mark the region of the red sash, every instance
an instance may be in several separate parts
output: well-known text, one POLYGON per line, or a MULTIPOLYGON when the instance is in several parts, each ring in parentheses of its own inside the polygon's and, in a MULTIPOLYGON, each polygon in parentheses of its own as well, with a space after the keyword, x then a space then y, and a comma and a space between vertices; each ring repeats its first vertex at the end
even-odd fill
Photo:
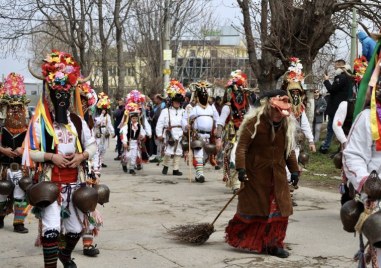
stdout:
POLYGON ((74 183, 77 181, 78 173, 78 169, 76 168, 59 168, 56 166, 54 166, 52 170, 52 176, 51 180, 52 182, 63 183, 74 183))

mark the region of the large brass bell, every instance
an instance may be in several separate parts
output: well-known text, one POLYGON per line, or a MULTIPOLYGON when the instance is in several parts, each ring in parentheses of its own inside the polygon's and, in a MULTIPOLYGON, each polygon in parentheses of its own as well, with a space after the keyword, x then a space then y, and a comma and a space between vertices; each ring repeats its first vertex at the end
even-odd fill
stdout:
POLYGON ((362 203, 354 200, 350 200, 345 203, 341 208, 340 213, 340 217, 343 225, 343 229, 348 232, 355 232, 355 227, 360 216, 360 214, 364 211, 364 207, 362 203))
POLYGON ((376 200, 381 199, 381 181, 376 171, 374 170, 373 170, 365 182, 363 188, 364 192, 368 195, 368 198, 372 200, 376 200))
POLYGON ((11 181, 7 180, 0 180, 0 193, 1 195, 5 195, 7 196, 11 194, 12 194, 13 190, 15 186, 14 185, 11 181))
POLYGON ((307 153, 303 151, 301 152, 300 153, 298 158, 298 162, 302 164, 304 167, 307 163, 308 165, 309 157, 308 153, 307 153))
POLYGON ((340 152, 336 154, 335 155, 333 159, 334 164, 337 169, 341 169, 342 167, 342 152, 340 152))

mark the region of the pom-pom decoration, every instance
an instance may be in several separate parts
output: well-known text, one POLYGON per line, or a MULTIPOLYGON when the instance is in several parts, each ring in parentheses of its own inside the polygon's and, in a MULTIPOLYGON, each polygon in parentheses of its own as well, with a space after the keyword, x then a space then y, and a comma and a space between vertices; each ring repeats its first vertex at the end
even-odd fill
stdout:
POLYGON ((80 76, 80 68, 77 62, 73 58, 71 54, 54 50, 44 59, 44 63, 42 65, 42 73, 50 89, 54 90, 63 91, 70 91, 77 83, 80 76))
POLYGON ((365 73, 366 69, 368 66, 368 62, 365 56, 360 56, 362 57, 357 58, 354 60, 354 64, 355 80, 357 84, 361 81, 365 73))
POLYGON ((179 95, 185 96, 186 92, 185 88, 183 86, 179 81, 172 79, 169 84, 169 85, 166 90, 167 95, 171 98, 173 98, 177 95, 175 94, 181 94, 179 95))
POLYGON ((145 102, 146 100, 146 96, 137 90, 132 90, 131 92, 127 94, 126 101, 126 103, 134 103, 141 104, 145 102))
POLYGON ((102 109, 109 109, 111 106, 111 101, 108 96, 108 95, 103 92, 102 92, 98 94, 98 97, 97 108, 102 109))
POLYGON ((236 70, 232 72, 231 72, 230 76, 231 76, 227 83, 227 87, 234 85, 245 87, 247 86, 247 75, 240 70, 236 70))
POLYGON ((290 82, 303 82, 304 80, 304 74, 302 71, 303 67, 301 63, 299 58, 293 57, 292 57, 288 60, 290 61, 290 65, 288 68, 287 77, 287 81, 290 82))
POLYGON ((0 90, 0 98, 8 100, 12 105, 12 103, 16 104, 22 102, 20 103, 24 103, 27 102, 26 95, 25 85, 24 82, 24 78, 22 75, 11 72, 6 78, 3 85, 0 90))

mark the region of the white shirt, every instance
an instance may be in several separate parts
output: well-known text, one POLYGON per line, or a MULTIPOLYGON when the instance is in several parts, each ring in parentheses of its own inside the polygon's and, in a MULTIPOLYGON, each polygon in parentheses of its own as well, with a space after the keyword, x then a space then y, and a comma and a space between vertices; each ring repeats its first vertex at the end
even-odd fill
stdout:
POLYGON ((332 127, 335 134, 340 143, 342 144, 346 142, 347 142, 347 138, 344 132, 342 127, 346 118, 347 114, 347 110, 348 102, 346 101, 342 101, 338 107, 334 117, 332 127))
POLYGON ((161 111, 156 127, 156 133, 158 137, 164 135, 164 129, 168 128, 169 126, 169 118, 172 129, 171 132, 173 136, 173 138, 178 140, 182 137, 183 133, 182 126, 182 121, 184 112, 185 111, 181 108, 176 109, 172 107, 168 108, 166 108, 161 111))

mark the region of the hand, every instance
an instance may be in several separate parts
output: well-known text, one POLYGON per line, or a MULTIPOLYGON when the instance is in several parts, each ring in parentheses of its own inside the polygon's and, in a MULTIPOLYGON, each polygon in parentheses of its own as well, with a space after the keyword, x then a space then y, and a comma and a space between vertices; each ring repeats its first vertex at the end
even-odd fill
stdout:
POLYGON ((221 138, 217 138, 216 141, 216 147, 217 151, 221 151, 222 147, 222 145, 221 138))
POLYGON ((329 80, 329 76, 325 73, 323 77, 324 77, 324 81, 329 80))
POLYGON ((237 170, 238 172, 238 180, 241 182, 248 181, 248 178, 246 174, 246 170, 242 168, 241 168, 237 170))
POLYGON ((13 158, 18 156, 18 154, 9 147, 5 148, 4 147, 0 147, 0 152, 10 158, 13 158))
POLYGON ((316 152, 316 148, 314 143, 310 143, 309 146, 310 151, 312 152, 316 152))
POLYGON ((19 147, 14 150, 14 151, 17 155, 18 156, 22 156, 23 154, 24 149, 21 147, 19 147))
POLYGON ((67 165, 72 157, 72 155, 68 156, 66 156, 59 154, 53 154, 51 161, 52 161, 54 165, 58 166, 60 168, 66 168, 67 166, 67 165))
POLYGON ((75 168, 79 166, 82 162, 83 161, 85 160, 83 154, 76 154, 78 153, 70 155, 71 159, 67 164, 66 166, 69 168, 75 168))
POLYGON ((299 173, 297 172, 295 172, 291 174, 291 183, 293 186, 297 186, 297 185, 299 181, 299 173))

